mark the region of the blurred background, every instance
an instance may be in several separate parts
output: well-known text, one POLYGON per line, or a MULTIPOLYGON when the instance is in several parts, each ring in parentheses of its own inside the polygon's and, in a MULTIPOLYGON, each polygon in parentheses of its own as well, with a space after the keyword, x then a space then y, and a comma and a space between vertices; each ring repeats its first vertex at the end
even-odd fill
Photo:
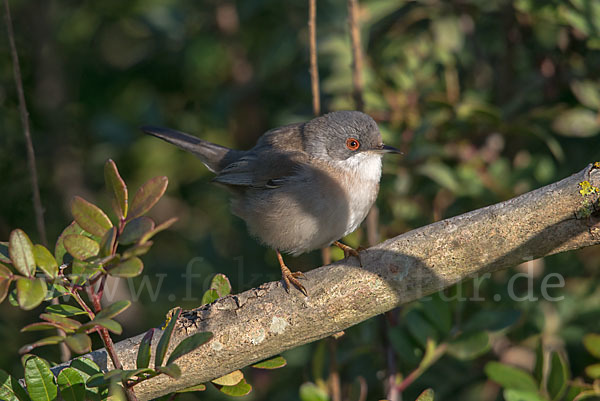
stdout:
MULTIPOLYGON (((144 276, 114 287, 114 297, 137 301, 122 320, 125 338, 161 324, 167 311, 175 306, 194 308, 216 272, 229 276, 235 293, 281 277, 274 252, 259 245, 246 232, 244 222, 229 213, 228 193, 208 183, 212 175, 198 160, 157 139, 144 136, 137 127, 148 124, 168 126, 226 146, 248 149, 266 129, 312 118, 308 57, 307 2, 266 0, 214 1, 168 0, 39 1, 13 0, 11 5, 40 178, 41 194, 51 244, 70 221, 69 201, 76 194, 109 209, 109 200, 104 188, 103 165, 109 157, 115 160, 132 194, 146 179, 162 174, 170 178, 167 193, 152 213, 159 222, 176 215, 180 222, 157 237, 152 251, 144 257, 144 276)), ((510 198, 568 176, 600 158, 600 2, 589 0, 426 0, 420 1, 362 0, 360 13, 365 64, 365 108, 379 123, 386 143, 403 149, 403 158, 386 157, 379 199, 379 238, 386 239, 420 226, 510 198)), ((440 400, 502 400, 502 389, 488 380, 482 368, 491 359, 513 363, 531 371, 538 337, 567 357, 572 377, 585 377, 584 368, 595 360, 582 346, 582 335, 600 330, 599 248, 591 248, 531 262, 481 281, 478 298, 473 301, 474 286, 468 281, 447 291, 443 298, 448 330, 439 327, 426 302, 417 302, 349 329, 339 340, 328 339, 284 353, 289 366, 273 372, 248 370, 246 376, 254 388, 247 400, 297 400, 304 383, 302 401, 336 399, 327 383, 339 383, 343 400, 380 399, 387 397, 386 383, 411 372, 420 362, 427 336, 440 341, 463 324, 486 315, 503 324, 485 328, 490 335, 487 349, 468 359, 446 354, 406 389, 403 400, 413 400, 425 387, 433 387, 440 400), (536 302, 510 300, 507 283, 513 273, 530 272, 536 302), (540 284, 549 272, 561 274, 565 284, 548 292, 561 301, 543 300, 540 284)), ((5 25, 0 36, 0 170, 2 177, 0 204, 0 240, 7 240, 11 230, 20 227, 37 242, 30 181, 5 25)), ((350 44, 346 1, 320 0, 317 7, 318 56, 323 112, 353 108, 350 44)), ((22 378, 17 348, 39 337, 34 333, 18 334, 21 327, 36 320, 40 310, 26 313, 5 303, 0 306, 0 367, 22 378)), ((320 252, 287 259, 292 270, 307 270, 321 265, 320 252)), ((182 396, 181 400, 229 398, 212 389, 202 393, 182 396)), ((364 228, 345 239, 353 246, 368 245, 364 228)), ((60 359, 56 347, 40 348, 38 354, 56 362, 60 359)), ((514 284, 519 295, 527 289, 527 279, 514 284)), ((332 249, 334 260, 342 254, 332 249)))

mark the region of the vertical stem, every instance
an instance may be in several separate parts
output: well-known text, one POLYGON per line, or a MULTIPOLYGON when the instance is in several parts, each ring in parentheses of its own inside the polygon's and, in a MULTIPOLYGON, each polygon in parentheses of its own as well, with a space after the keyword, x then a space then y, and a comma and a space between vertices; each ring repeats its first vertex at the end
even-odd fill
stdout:
MULTIPOLYGON (((44 210, 41 201, 38 182, 36 162, 34 149, 30 131, 29 116, 25 99, 19 60, 15 42, 11 15, 8 0, 4 0, 5 15, 5 19, 10 46, 14 77, 19 103, 19 110, 25 137, 27 149, 28 168, 30 172, 33 197, 33 203, 37 229, 40 240, 44 246, 48 247, 44 218, 44 210)), ((59 345, 62 362, 65 362, 71 359, 71 352, 66 344, 63 342, 59 345)), ((59 336, 65 337, 66 333, 59 329, 57 331, 59 336)), ((54 305, 58 305, 58 300, 53 298, 50 302, 54 305)))
POLYGON ((358 0, 348 0, 349 25, 353 60, 352 68, 353 72, 353 96, 356 109, 360 111, 364 111, 363 88, 362 72, 363 68, 363 61, 362 57, 361 44, 359 20, 359 9, 358 0))
POLYGON ((330 363, 329 384, 331 399, 333 401, 342 401, 341 389, 341 385, 340 376, 337 364, 337 339, 332 337, 328 339, 330 350, 330 363))
POLYGON ((308 19, 309 35, 310 61, 310 69, 311 83, 313 107, 313 112, 315 116, 319 116, 321 112, 319 86, 319 78, 317 65, 316 22, 316 0, 309 0, 309 21, 308 19))
POLYGON ((28 166, 31 177, 31 183, 32 187, 34 208, 38 233, 42 244, 47 247, 48 242, 47 240, 44 219, 44 210, 41 201, 39 189, 37 172, 35 155, 30 131, 29 116, 25 99, 18 55, 15 43, 13 27, 8 0, 4 0, 5 18, 10 46, 14 77, 19 103, 19 110, 21 119, 23 126, 27 149, 28 166))

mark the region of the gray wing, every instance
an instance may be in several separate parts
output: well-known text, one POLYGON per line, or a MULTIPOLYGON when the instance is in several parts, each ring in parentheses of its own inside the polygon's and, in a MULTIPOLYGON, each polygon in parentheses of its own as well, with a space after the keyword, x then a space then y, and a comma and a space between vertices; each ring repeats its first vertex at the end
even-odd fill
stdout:
POLYGON ((261 137, 255 147, 236 160, 227 165, 219 171, 213 182, 238 187, 273 188, 281 186, 289 179, 295 176, 300 169, 301 165, 307 161, 308 155, 303 151, 302 136, 303 123, 297 123, 270 130, 261 137))
POLYGON ((279 152, 271 149, 271 151, 251 152, 223 168, 213 180, 214 182, 232 186, 262 188, 275 188, 283 185, 285 181, 296 175, 307 156, 301 152, 279 152))

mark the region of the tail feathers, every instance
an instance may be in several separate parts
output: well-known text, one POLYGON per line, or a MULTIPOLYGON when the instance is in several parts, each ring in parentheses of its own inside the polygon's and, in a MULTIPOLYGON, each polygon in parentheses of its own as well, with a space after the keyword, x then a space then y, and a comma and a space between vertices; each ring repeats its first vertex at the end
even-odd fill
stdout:
POLYGON ((197 156, 212 172, 217 173, 226 166, 239 158, 243 152, 235 150, 209 142, 185 133, 171 129, 151 126, 144 126, 140 129, 145 133, 157 137, 197 156))

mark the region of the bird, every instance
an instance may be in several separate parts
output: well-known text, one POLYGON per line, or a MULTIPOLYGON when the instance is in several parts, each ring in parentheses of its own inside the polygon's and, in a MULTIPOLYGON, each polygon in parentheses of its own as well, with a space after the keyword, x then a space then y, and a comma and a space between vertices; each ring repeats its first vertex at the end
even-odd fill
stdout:
POLYGON ((248 150, 231 149, 173 129, 150 126, 140 127, 143 132, 168 142, 195 155, 215 176, 211 181, 226 187, 232 193, 231 212, 244 220, 251 235, 276 252, 286 290, 288 294, 292 284, 307 297, 307 291, 298 278, 304 278, 303 272, 292 272, 285 264, 281 253, 296 255, 335 244, 344 251, 345 257, 352 255, 360 258, 358 251, 342 243, 340 239, 356 230, 367 215, 378 195, 382 168, 382 156, 387 153, 401 153, 398 149, 384 144, 377 124, 369 115, 358 111, 335 111, 304 122, 294 123, 269 130, 260 137, 254 147, 248 150))

